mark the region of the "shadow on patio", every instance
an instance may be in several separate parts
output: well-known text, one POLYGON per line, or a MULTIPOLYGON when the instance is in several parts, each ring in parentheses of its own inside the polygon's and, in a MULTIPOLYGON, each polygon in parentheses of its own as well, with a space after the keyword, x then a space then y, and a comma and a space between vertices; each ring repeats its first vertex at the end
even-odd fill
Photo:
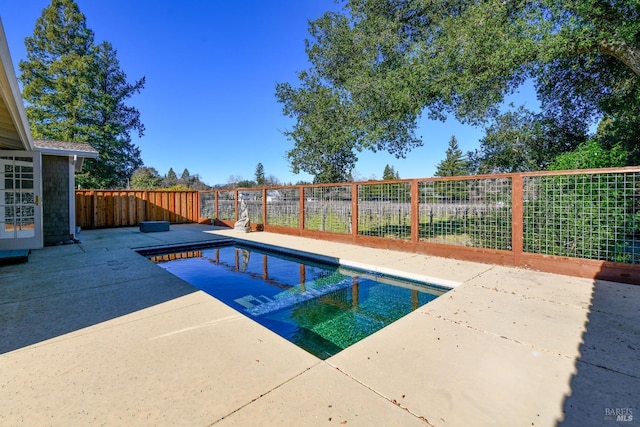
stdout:
POLYGON ((576 372, 570 383, 571 393, 563 403, 564 420, 557 424, 563 426, 612 425, 622 421, 634 421, 626 424, 636 425, 640 423, 640 365, 637 360, 640 349, 640 286, 597 280, 594 284, 589 310, 588 322, 579 351, 580 356, 576 363, 576 372))
MULTIPOLYGON (((15 350, 97 324, 195 292, 194 288, 154 265, 149 261, 127 247, 126 237, 116 247, 100 244, 100 234, 86 244, 50 247, 34 251, 26 264, 7 266, 0 268, 0 354, 15 350)), ((111 238, 109 244, 118 240, 111 238)))

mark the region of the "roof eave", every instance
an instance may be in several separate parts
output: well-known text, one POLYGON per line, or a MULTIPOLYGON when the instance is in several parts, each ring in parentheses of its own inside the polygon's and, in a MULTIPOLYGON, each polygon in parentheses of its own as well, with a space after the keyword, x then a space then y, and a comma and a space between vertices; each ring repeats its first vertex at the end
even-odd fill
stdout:
POLYGON ((63 156, 67 156, 71 157, 75 156, 83 158, 90 158, 94 159, 98 157, 99 153, 97 152, 92 152, 76 150, 67 150, 50 148, 46 148, 36 147, 35 150, 40 152, 46 155, 63 156))
POLYGON ((0 20, 0 93, 3 99, 21 143, 22 147, 19 148, 29 151, 33 151, 34 147, 33 140, 28 123, 26 112, 19 88, 18 83, 1 19, 0 20))

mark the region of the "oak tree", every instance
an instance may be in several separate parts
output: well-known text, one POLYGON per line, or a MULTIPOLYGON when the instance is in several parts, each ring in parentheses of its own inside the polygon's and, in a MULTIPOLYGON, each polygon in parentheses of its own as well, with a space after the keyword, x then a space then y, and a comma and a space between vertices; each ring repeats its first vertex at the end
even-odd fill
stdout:
POLYGON ((582 142, 593 120, 603 117, 612 119, 612 131, 628 145, 638 145, 632 134, 640 116, 640 4, 633 0, 552 1, 490 0, 481 2, 413 0, 350 0, 341 12, 328 12, 310 24, 306 50, 311 67, 299 73, 297 84, 279 83, 276 87, 276 96, 283 106, 283 113, 296 121, 285 134, 295 145, 287 154, 294 170, 302 170, 315 175, 335 159, 329 153, 339 153, 335 167, 341 170, 351 170, 357 159, 354 153, 360 150, 385 150, 401 158, 423 142, 415 133, 419 116, 441 119, 452 115, 464 123, 480 126, 498 115, 505 96, 514 93, 526 80, 533 79, 545 118, 555 123, 548 129, 572 139, 554 148, 561 152, 570 150, 582 142))

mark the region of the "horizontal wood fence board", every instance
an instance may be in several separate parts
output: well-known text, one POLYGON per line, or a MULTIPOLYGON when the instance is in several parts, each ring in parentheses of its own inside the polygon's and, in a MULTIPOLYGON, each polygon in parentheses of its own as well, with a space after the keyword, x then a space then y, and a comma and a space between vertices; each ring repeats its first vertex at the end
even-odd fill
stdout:
POLYGON ((168 221, 172 223, 181 223, 200 222, 198 204, 199 196, 197 191, 180 191, 176 192, 168 191, 111 190, 76 190, 76 224, 84 229, 136 226, 143 221, 168 221))

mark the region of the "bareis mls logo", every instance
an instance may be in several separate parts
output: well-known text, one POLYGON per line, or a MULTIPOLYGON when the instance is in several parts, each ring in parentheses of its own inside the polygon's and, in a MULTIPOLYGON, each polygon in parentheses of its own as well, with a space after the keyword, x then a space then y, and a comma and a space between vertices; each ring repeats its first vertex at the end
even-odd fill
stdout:
POLYGON ((618 421, 629 422, 633 421, 633 412, 632 408, 605 408, 605 420, 612 421, 618 421))

